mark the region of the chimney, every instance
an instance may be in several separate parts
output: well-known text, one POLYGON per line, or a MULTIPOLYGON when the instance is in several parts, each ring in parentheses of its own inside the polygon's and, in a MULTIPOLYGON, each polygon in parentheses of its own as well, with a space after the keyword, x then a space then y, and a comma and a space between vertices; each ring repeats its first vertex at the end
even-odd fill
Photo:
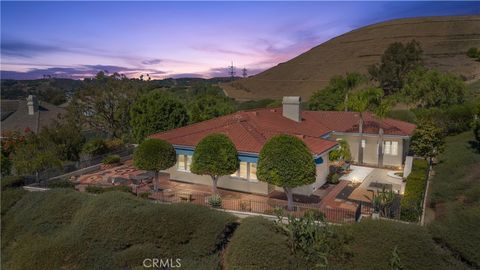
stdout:
POLYGON ((30 115, 34 115, 38 110, 38 104, 37 97, 34 95, 29 95, 27 99, 27 103, 28 113, 30 115))
POLYGON ((301 122, 301 110, 300 108, 301 100, 300 96, 285 96, 282 103, 283 105, 283 117, 285 117, 292 120, 297 122, 301 122))

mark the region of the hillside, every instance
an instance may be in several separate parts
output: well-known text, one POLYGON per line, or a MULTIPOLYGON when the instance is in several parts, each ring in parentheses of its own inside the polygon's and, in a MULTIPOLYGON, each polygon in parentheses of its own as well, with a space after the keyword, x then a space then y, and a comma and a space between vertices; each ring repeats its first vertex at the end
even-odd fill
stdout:
POLYGON ((379 62, 382 53, 392 42, 406 42, 414 39, 420 42, 424 52, 426 66, 463 75, 469 80, 480 79, 480 62, 476 62, 466 56, 466 51, 472 47, 480 47, 480 16, 457 16, 453 17, 426 17, 394 20, 375 24, 354 30, 332 39, 284 63, 280 64, 257 75, 230 83, 221 84, 229 96, 242 100, 270 98, 278 99, 285 95, 300 95, 304 100, 308 99, 312 92, 325 86, 333 75, 338 75, 354 71, 366 73, 368 66, 379 62))

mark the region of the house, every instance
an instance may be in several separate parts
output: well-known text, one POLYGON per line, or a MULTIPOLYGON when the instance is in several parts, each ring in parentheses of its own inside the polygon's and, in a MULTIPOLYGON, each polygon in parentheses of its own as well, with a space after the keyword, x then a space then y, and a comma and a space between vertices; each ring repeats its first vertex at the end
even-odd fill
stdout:
MULTIPOLYGON (((337 139, 344 139, 349 143, 354 161, 358 161, 359 134, 358 125, 360 118, 358 112, 302 111, 300 105, 300 97, 284 97, 282 108, 268 108, 246 111, 242 111, 183 127, 152 135, 149 137, 166 140, 173 145, 177 153, 177 165, 167 170, 171 179, 191 183, 211 185, 211 178, 190 173, 190 166, 195 147, 199 141, 207 135, 213 133, 222 133, 227 135, 237 147, 240 167, 236 173, 219 178, 218 187, 233 190, 266 195, 272 191, 282 189, 257 180, 256 174, 258 155, 262 147, 269 138, 278 134, 290 134, 298 137, 307 145, 317 166, 317 174, 315 183, 294 189, 294 193, 298 194, 309 195, 325 183, 329 170, 328 153, 338 146, 337 139)), ((378 154, 379 126, 383 127, 384 139, 383 164, 390 166, 402 167, 408 148, 408 141, 415 126, 409 123, 386 118, 381 122, 370 113, 365 113, 362 144, 363 148, 363 163, 376 166, 378 162, 378 154)))
POLYGON ((41 128, 45 127, 51 124, 54 120, 58 119, 58 116, 66 113, 66 109, 44 102, 38 102, 36 95, 29 95, 26 100, 1 100, 1 129, 2 133, 9 131, 15 131, 22 132, 29 130, 36 133, 41 130, 41 128))

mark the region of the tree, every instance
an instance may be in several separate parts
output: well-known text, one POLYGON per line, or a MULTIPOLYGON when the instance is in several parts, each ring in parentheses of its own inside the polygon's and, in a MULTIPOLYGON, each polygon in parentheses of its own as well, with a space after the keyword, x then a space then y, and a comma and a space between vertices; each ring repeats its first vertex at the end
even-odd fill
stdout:
POLYGON ((351 154, 348 142, 345 140, 342 139, 338 141, 339 146, 335 149, 329 152, 329 160, 332 161, 343 160, 348 162, 351 161, 351 154))
POLYGON ((235 106, 231 99, 222 96, 214 95, 201 95, 196 97, 193 101, 189 103, 188 108, 189 108, 190 122, 194 123, 210 119, 235 112, 235 106))
POLYGON ((40 140, 52 143, 53 146, 58 158, 64 161, 75 161, 79 160, 79 156, 86 139, 84 135, 82 134, 80 125, 73 120, 67 121, 67 119, 62 119, 59 121, 55 121, 49 126, 42 129, 38 135, 40 140))
POLYGON ((83 124, 98 131, 103 132, 113 138, 120 138, 125 135, 130 131, 130 116, 129 112, 132 105, 135 101, 143 86, 143 82, 137 79, 129 79, 124 75, 116 73, 109 76, 103 72, 99 72, 94 79, 85 79, 83 87, 77 91, 68 109, 70 114, 83 124))
POLYGON ((367 81, 367 79, 365 76, 358 73, 348 73, 344 76, 333 76, 330 80, 328 85, 324 88, 318 91, 314 92, 309 101, 309 110, 339 110, 342 105, 344 109, 348 109, 345 103, 348 101, 348 96, 351 91, 367 81))
POLYGON ((379 121, 379 131, 378 152, 378 167, 383 167, 383 156, 384 130, 383 125, 384 127, 384 120, 386 117, 390 109, 390 103, 391 103, 389 99, 382 99, 380 103, 374 110, 375 115, 379 121))
POLYGON ((165 141, 157 139, 147 139, 142 142, 135 151, 133 157, 133 162, 135 167, 143 170, 152 171, 155 173, 154 191, 157 192, 158 190, 158 181, 159 171, 167 169, 175 165, 176 161, 176 154, 175 150, 171 144, 165 141))
POLYGON ((293 188, 314 183, 316 179, 316 166, 313 157, 311 153, 303 141, 291 135, 277 135, 270 138, 261 149, 259 156, 257 172, 257 178, 261 181, 278 186, 283 188, 288 200, 288 211, 293 210, 293 188))
POLYGON ((212 179, 213 184, 212 189, 213 194, 217 194, 217 183, 220 176, 229 175, 238 170, 239 166, 239 162, 235 146, 231 140, 225 134, 210 134, 202 139, 197 145, 192 158, 192 162, 190 170, 194 173, 200 175, 209 175, 212 179))
POLYGON ((403 91, 403 94, 409 102, 417 104, 420 107, 428 108, 433 107, 446 106, 463 103, 465 99, 467 88, 464 82, 458 77, 454 75, 440 72, 435 70, 429 70, 420 68, 410 72, 409 71, 403 91))
POLYGON ((403 87, 407 74, 423 64, 422 56, 423 52, 420 45, 417 41, 413 40, 404 45, 404 44, 397 42, 390 44, 381 57, 381 63, 369 67, 369 75, 376 81, 378 81, 380 86, 384 91, 386 95, 398 93, 403 87))
POLYGON ((35 174, 37 182, 39 182, 39 173, 48 169, 56 168, 60 168, 62 164, 55 151, 54 145, 50 142, 42 140, 34 133, 28 133, 25 138, 25 142, 17 147, 12 155, 12 164, 16 171, 16 173, 20 175, 35 174))
POLYGON ((359 164, 363 164, 363 149, 362 145, 363 137, 364 113, 369 109, 375 108, 375 107, 379 106, 383 93, 382 89, 376 88, 369 88, 364 90, 356 92, 349 97, 348 101, 347 106, 354 111, 358 112, 360 117, 359 122, 359 131, 358 154, 358 158, 357 160, 359 164))
POLYGON ((443 130, 439 128, 433 123, 427 120, 423 120, 417 127, 414 132, 412 136, 411 143, 411 148, 414 153, 418 156, 422 157, 428 160, 431 167, 433 157, 434 158, 443 151, 444 145, 443 130))
POLYGON ((144 140, 146 136, 154 133, 168 130, 183 126, 188 123, 188 115, 185 106, 173 96, 167 93, 158 91, 153 91, 140 97, 139 100, 134 103, 130 111, 130 122, 134 139, 138 142, 140 142, 144 140))

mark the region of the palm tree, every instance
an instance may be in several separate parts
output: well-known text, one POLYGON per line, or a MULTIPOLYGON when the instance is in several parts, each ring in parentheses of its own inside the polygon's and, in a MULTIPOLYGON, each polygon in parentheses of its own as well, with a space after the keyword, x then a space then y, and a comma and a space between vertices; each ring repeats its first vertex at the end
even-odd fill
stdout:
POLYGON ((361 84, 365 82, 367 79, 364 75, 357 73, 353 72, 355 73, 347 73, 345 77, 342 82, 344 85, 345 91, 344 110, 348 112, 348 104, 349 94, 350 92, 361 84))
POLYGON ((375 108, 374 112, 376 116, 380 123, 379 124, 379 131, 378 152, 378 167, 383 167, 383 138, 384 132, 383 125, 383 121, 388 113, 390 108, 390 101, 387 99, 385 99, 380 102, 380 104, 375 108))
POLYGON ((358 112, 360 117, 358 126, 359 126, 358 157, 357 161, 359 164, 363 164, 363 149, 362 145, 363 137, 364 113, 369 109, 375 107, 380 99, 383 95, 383 91, 379 88, 370 88, 357 92, 352 95, 348 101, 347 106, 354 111, 358 112))

